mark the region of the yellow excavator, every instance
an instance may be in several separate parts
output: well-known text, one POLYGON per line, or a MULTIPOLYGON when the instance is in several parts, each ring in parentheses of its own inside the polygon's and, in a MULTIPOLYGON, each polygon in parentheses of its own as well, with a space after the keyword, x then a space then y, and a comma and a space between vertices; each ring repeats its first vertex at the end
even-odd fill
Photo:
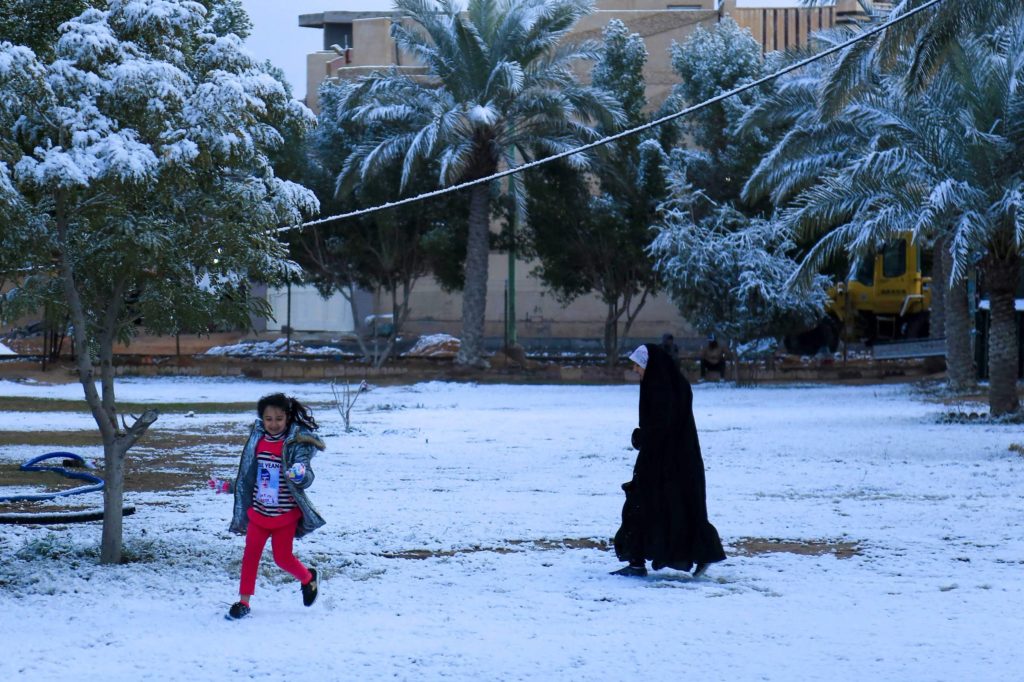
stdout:
POLYGON ((826 306, 826 315, 816 328, 784 337, 787 352, 799 354, 814 354, 826 348, 834 353, 840 340, 863 340, 870 345, 879 340, 901 340, 927 337, 931 299, 931 278, 922 275, 922 255, 920 247, 912 242, 911 234, 907 233, 888 244, 872 258, 865 259, 851 278, 829 289, 830 302, 826 306))

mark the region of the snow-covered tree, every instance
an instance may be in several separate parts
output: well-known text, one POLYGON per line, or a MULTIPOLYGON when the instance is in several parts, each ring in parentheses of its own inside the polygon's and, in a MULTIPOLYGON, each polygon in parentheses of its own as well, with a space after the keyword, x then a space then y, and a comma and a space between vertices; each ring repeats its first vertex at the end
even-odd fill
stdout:
POLYGON ((207 30, 217 36, 223 36, 233 34, 244 40, 251 34, 253 25, 243 5, 242 0, 197 0, 207 8, 207 30))
MULTIPOLYGON (((413 56, 427 68, 427 78, 416 80, 395 71, 374 74, 362 79, 342 106, 353 109, 353 116, 365 123, 386 120, 405 127, 402 135, 393 134, 361 147, 349 157, 344 174, 357 173, 364 177, 391 166, 392 161, 402 159, 401 191, 424 159, 436 160, 440 185, 450 185, 489 177, 503 165, 567 150, 596 137, 592 122, 610 123, 621 117, 615 102, 602 90, 579 84, 573 69, 579 60, 596 57, 593 44, 562 42, 577 21, 592 10, 590 0, 470 0, 464 8, 452 0, 396 0, 395 9, 409 20, 394 23, 391 31, 400 49, 413 56)), ((493 189, 484 182, 470 189, 463 303, 463 329, 458 363, 484 366, 483 340, 493 189)), ((591 160, 583 153, 569 157, 576 168, 584 168, 591 160)))
POLYGON ((797 250, 790 231, 779 221, 749 218, 728 204, 716 205, 700 192, 695 192, 683 173, 676 171, 669 174, 669 197, 659 208, 659 221, 655 226, 658 233, 648 249, 667 289, 683 315, 699 329, 719 332, 739 343, 766 337, 780 337, 794 329, 812 327, 822 316, 826 300, 827 279, 819 275, 806 289, 794 289, 787 284, 799 265, 794 256, 797 250))
POLYGON ((106 5, 106 0, 0 0, 0 42, 4 41, 28 47, 41 56, 51 56, 59 34, 57 29, 60 25, 91 7, 99 9, 106 5))
MULTIPOLYGON (((535 273, 564 304, 590 292, 596 294, 607 307, 602 340, 608 366, 618 362, 620 335, 625 336, 650 295, 658 289, 658 279, 645 249, 651 237, 649 228, 665 190, 661 167, 666 158, 652 133, 634 135, 601 148, 591 171, 585 174, 565 164, 551 164, 527 173, 525 182, 528 201, 528 248, 539 260, 535 273)), ((647 60, 647 49, 640 35, 629 31, 620 20, 612 20, 603 31, 603 50, 592 71, 592 85, 611 94, 620 103, 625 116, 622 127, 635 127, 647 121, 643 68, 647 60)), ((616 133, 617 129, 601 129, 604 134, 616 133)))
MULTIPOLYGON (((694 187, 716 202, 730 201, 736 204, 743 184, 762 155, 770 146, 770 138, 756 126, 738 130, 737 126, 744 114, 761 95, 760 90, 749 90, 742 94, 731 97, 680 119, 678 125, 686 137, 682 142, 687 151, 681 159, 688 168, 687 174, 694 187)), ((673 70, 681 78, 662 108, 663 112, 674 111, 705 101, 763 76, 766 71, 760 45, 747 29, 739 27, 731 17, 726 16, 710 30, 700 26, 682 43, 672 43, 671 60, 673 70)))
MULTIPOLYGON (((683 146, 673 151, 665 167, 671 179, 667 200, 661 205, 656 237, 649 250, 666 287, 684 315, 700 329, 720 331, 739 343, 762 337, 778 337, 818 323, 823 313, 825 282, 822 278, 803 290, 787 290, 783 284, 794 269, 798 246, 791 231, 780 227, 771 219, 773 207, 762 195, 747 199, 740 194, 745 182, 771 144, 791 122, 767 119, 750 122, 749 113, 765 97, 778 95, 769 85, 721 101, 679 120, 679 130, 684 133, 683 146)), ((765 60, 759 44, 747 29, 741 28, 729 17, 709 29, 698 28, 685 42, 671 46, 672 65, 681 80, 662 109, 675 110, 704 101, 762 77, 782 59, 776 54, 765 60)))
POLYGON ((121 517, 125 454, 159 415, 150 410, 129 424, 118 411, 114 389, 113 344, 131 339, 138 321, 158 332, 248 324, 250 313, 266 306, 248 295, 251 280, 274 281, 291 265, 272 228, 298 221, 317 210, 316 198, 304 187, 275 178, 268 155, 283 142, 279 130, 297 120, 312 124, 310 111, 287 97, 282 85, 263 71, 232 33, 219 37, 209 31, 204 5, 184 0, 111 0, 106 11, 90 9, 62 25, 52 58, 40 58, 26 47, 0 43, 0 194, 19 211, 20 220, 6 224, 0 236, 4 266, 25 273, 8 303, 33 308, 56 296, 67 306, 76 343, 78 375, 103 440, 106 476, 101 562, 118 562, 121 552, 121 517))

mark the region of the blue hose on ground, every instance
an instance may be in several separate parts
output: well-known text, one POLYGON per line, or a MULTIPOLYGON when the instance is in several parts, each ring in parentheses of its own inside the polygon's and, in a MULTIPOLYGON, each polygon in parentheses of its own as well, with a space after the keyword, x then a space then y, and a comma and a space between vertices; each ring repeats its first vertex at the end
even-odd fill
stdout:
POLYGON ((43 493, 0 496, 0 502, 31 501, 47 500, 52 498, 102 490, 104 486, 104 480, 90 473, 70 471, 64 467, 50 466, 38 466, 38 463, 50 459, 73 459, 89 469, 96 467, 79 455, 68 452, 52 452, 29 459, 18 468, 23 471, 50 471, 72 479, 89 481, 91 485, 86 485, 63 491, 51 493, 43 493))

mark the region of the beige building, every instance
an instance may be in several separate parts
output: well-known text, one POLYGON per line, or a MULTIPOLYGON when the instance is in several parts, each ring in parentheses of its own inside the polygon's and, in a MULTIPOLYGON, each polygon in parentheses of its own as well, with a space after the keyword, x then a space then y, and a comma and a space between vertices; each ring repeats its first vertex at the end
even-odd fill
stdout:
MULTIPOLYGON (((767 52, 806 44, 809 33, 860 17, 871 2, 854 0, 834 0, 811 8, 799 0, 620 0, 597 0, 595 12, 579 21, 573 36, 598 39, 610 19, 620 19, 630 30, 643 36, 649 54, 645 75, 650 106, 658 107, 678 80, 671 68, 669 50, 673 42, 683 42, 697 26, 711 27, 726 15, 732 16, 740 26, 747 27, 767 52)), ((319 108, 314 96, 325 79, 358 77, 394 65, 413 74, 423 72, 408 56, 400 53, 390 35, 393 13, 339 10, 299 16, 299 25, 323 31, 323 50, 307 56, 307 103, 315 112, 319 108)), ((518 261, 515 270, 517 332, 521 342, 528 343, 532 339, 590 339, 601 340, 607 307, 595 296, 584 297, 567 306, 560 305, 530 273, 532 264, 518 261)), ((412 311, 406 330, 409 334, 446 333, 458 335, 461 329, 461 296, 444 293, 431 279, 418 282, 411 304, 412 311)), ((672 332, 680 342, 701 337, 682 317, 667 296, 650 298, 630 331, 631 339, 658 340, 663 332, 672 332)), ((505 326, 505 296, 509 272, 508 257, 493 253, 490 260, 485 334, 492 339, 503 339, 505 326)), ((382 305, 377 313, 390 312, 382 305)))

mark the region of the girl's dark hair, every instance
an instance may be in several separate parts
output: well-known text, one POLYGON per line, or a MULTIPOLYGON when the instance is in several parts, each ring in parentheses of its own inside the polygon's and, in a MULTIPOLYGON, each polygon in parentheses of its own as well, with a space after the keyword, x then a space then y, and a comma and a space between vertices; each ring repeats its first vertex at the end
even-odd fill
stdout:
POLYGON ((257 403, 257 414, 261 418, 266 407, 275 407, 285 412, 289 424, 296 422, 310 430, 317 430, 319 427, 312 414, 311 410, 296 399, 281 392, 264 396, 257 403))

